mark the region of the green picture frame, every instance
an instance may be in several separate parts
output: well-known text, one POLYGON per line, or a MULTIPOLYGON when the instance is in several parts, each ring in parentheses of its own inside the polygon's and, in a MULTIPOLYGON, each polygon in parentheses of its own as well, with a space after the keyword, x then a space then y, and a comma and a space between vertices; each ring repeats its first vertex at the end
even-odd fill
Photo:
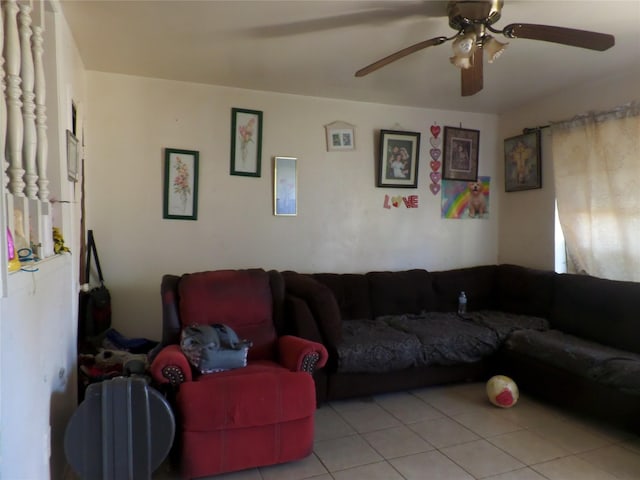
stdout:
POLYGON ((198 196, 199 151, 165 148, 164 171, 163 219, 197 220, 198 196))
POLYGON ((261 177, 261 168, 263 112, 255 110, 251 110, 238 108, 232 108, 230 171, 230 175, 257 177, 261 177))

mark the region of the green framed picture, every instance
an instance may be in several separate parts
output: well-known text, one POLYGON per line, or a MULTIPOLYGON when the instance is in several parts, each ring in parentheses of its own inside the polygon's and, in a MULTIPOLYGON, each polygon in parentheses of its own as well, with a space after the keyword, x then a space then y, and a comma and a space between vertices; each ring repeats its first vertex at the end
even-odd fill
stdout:
POLYGON ((261 177, 261 169, 262 119, 263 115, 261 111, 232 108, 231 149, 230 174, 235 175, 257 177, 261 177))
POLYGON ((197 220, 198 192, 198 174, 199 152, 195 151, 169 148, 165 148, 163 219, 197 220))

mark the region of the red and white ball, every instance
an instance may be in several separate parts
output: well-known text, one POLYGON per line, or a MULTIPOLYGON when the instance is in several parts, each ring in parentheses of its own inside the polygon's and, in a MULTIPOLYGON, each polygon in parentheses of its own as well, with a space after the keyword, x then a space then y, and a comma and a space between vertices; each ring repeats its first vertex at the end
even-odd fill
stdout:
POLYGON ((489 379, 486 386, 487 395, 491 403, 496 406, 503 408, 509 408, 517 403, 519 396, 519 391, 515 382, 509 377, 502 375, 496 375, 489 379))

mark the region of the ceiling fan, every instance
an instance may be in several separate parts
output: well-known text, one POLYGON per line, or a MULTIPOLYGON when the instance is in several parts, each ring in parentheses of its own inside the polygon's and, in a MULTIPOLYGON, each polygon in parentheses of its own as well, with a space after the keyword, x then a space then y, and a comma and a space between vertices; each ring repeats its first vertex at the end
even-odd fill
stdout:
POLYGON ((490 63, 502 53, 508 44, 500 42, 490 34, 501 34, 508 38, 523 38, 550 42, 600 51, 607 50, 615 44, 614 35, 562 27, 522 23, 509 24, 502 29, 495 29, 492 25, 500 19, 504 0, 450 0, 447 5, 449 26, 457 32, 450 37, 441 36, 429 39, 407 47, 377 61, 357 71, 355 77, 362 77, 406 56, 431 46, 440 45, 451 40, 454 54, 450 59, 453 64, 461 68, 461 96, 472 96, 483 89, 483 53, 487 53, 490 63))

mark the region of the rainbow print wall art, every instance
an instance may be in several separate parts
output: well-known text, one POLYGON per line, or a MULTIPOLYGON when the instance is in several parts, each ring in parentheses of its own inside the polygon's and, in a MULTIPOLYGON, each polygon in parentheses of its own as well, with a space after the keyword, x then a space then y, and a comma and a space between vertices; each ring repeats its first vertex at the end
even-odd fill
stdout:
POLYGON ((473 182, 450 180, 442 180, 441 207, 441 217, 449 219, 489 219, 490 195, 490 176, 479 176, 477 182, 473 182))

